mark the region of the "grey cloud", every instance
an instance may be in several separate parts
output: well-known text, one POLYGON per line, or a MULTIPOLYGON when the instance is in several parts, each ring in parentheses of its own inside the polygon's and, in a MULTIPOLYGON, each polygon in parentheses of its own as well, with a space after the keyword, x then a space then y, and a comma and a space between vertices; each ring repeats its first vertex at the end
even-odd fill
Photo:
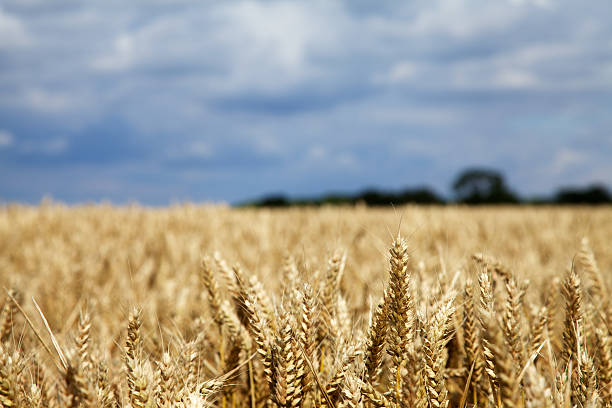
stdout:
MULTIPOLYGON (((12 33, 28 39, 7 48, 0 43, 0 128, 14 136, 10 147, 0 150, 1 170, 36 176, 35 169, 44 167, 48 177, 75 167, 90 169, 87 180, 99 179, 114 199, 144 183, 141 199, 163 201, 164 184, 170 197, 187 198, 192 190, 195 197, 236 200, 271 190, 314 192, 385 183, 402 173, 398 186, 423 180, 444 191, 454 171, 471 164, 499 165, 523 190, 550 189, 575 175, 581 180, 596 179, 608 183, 606 158, 612 155, 609 139, 610 120, 606 108, 612 101, 612 5, 606 0, 591 1, 588 6, 572 1, 463 1, 369 2, 200 1, 75 1, 5 0, 0 9, 12 33), (66 140, 62 151, 49 154, 49 140, 66 140), (146 174, 154 175, 160 187, 149 186, 146 174), (246 179, 256 185, 249 190, 237 186, 246 179), (209 148, 185 154, 198 143, 209 148), (314 160, 324 153, 337 161, 314 160), (578 157, 590 157, 581 165, 578 157)), ((82 198, 106 194, 84 189, 82 198)), ((10 191, 6 181, 0 181, 0 193, 10 191)), ((78 200, 78 192, 60 192, 78 200)), ((43 187, 32 186, 32 198, 43 187)))
POLYGON ((93 165, 106 165, 131 160, 137 160, 147 157, 150 153, 149 146, 143 143, 138 143, 134 130, 120 119, 110 117, 101 123, 95 124, 73 134, 62 134, 60 130, 55 133, 40 134, 33 137, 29 134, 14 141, 10 151, 0 152, 0 156, 7 162, 19 166, 44 169, 43 171, 59 167, 67 167, 84 164, 93 165))

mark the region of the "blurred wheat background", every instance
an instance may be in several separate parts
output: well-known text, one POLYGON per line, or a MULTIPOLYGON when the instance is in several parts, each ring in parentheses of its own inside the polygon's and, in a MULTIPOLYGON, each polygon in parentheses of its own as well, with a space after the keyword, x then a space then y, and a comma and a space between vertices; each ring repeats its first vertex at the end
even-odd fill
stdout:
POLYGON ((165 407, 300 407, 577 406, 604 407, 612 404, 611 273, 612 208, 504 207, 406 207, 373 209, 366 206, 274 209, 234 209, 224 206, 183 205, 163 208, 96 206, 69 207, 48 202, 36 207, 9 205, 0 210, 0 275, 5 299, 1 316, 0 402, 2 406, 165 407))

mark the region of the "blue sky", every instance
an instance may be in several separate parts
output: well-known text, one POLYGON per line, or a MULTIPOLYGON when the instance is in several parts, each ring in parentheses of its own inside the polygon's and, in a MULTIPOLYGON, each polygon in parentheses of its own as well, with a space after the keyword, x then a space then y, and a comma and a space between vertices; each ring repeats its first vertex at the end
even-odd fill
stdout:
POLYGON ((612 3, 607 0, 523 0, 307 1, 95 0, 0 0, 0 201, 38 202, 45 195, 70 203, 103 200, 161 205, 182 200, 235 202, 279 191, 294 196, 315 195, 330 191, 354 191, 371 186, 386 188, 429 185, 446 195, 456 173, 466 166, 479 165, 502 169, 511 186, 523 194, 552 193, 558 186, 596 182, 612 186, 612 3))

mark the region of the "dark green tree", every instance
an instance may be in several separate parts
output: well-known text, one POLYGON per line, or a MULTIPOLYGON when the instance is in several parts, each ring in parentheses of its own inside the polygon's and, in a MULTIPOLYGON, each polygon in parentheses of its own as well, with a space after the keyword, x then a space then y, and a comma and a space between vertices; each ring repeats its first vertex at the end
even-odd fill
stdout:
POLYGON ((468 168, 460 173, 454 182, 452 187, 455 194, 456 201, 461 203, 472 204, 489 204, 518 203, 520 199, 506 185, 503 175, 499 172, 495 170, 486 168, 468 168))
POLYGON ((612 197, 605 186, 600 184, 594 184, 586 187, 566 187, 559 190, 555 196, 555 201, 560 204, 607 204, 612 202, 612 197))

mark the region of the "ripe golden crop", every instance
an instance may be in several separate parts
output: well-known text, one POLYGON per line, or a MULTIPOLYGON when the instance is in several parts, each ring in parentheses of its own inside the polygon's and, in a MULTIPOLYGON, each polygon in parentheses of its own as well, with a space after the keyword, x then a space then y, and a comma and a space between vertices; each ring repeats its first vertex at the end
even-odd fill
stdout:
POLYGON ((0 275, 5 299, 0 314, 0 406, 39 407, 369 407, 604 407, 612 405, 612 250, 612 208, 506 207, 404 207, 393 209, 357 207, 295 208, 276 210, 184 205, 165 208, 94 206, 69 207, 47 203, 37 207, 7 206, 0 209, 0 275))

